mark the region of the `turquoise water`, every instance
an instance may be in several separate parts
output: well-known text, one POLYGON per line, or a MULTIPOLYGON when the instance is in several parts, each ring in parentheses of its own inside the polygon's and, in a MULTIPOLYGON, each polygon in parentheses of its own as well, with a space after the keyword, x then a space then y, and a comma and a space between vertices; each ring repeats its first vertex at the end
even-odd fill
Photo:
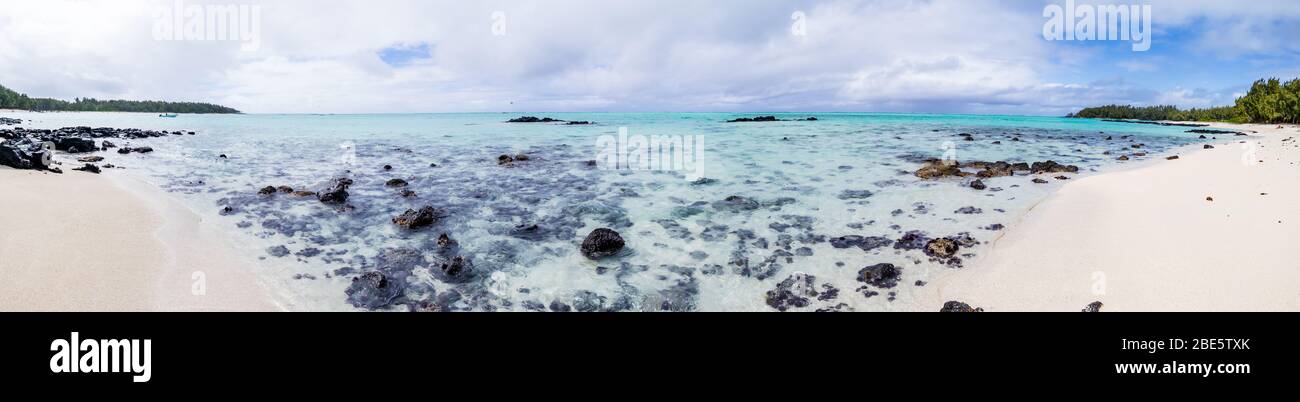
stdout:
POLYGON ((836 247, 835 239, 846 235, 897 239, 914 230, 933 238, 964 235, 975 242, 959 252, 965 262, 979 256, 1000 230, 1063 183, 1044 174, 1050 184, 1034 184, 1028 175, 985 179, 988 190, 972 190, 961 178, 924 182, 912 174, 926 158, 1024 162, 1053 161, 1081 166, 1081 176, 1120 166, 1115 156, 1136 152, 1130 145, 1140 142, 1150 157, 1199 140, 1181 128, 1045 117, 826 113, 775 114, 785 120, 816 116, 819 120, 724 124, 729 119, 760 114, 600 113, 556 113, 531 115, 597 123, 583 126, 503 122, 525 114, 288 115, 183 116, 166 120, 151 114, 65 113, 4 113, 34 128, 85 126, 197 131, 197 135, 138 141, 158 150, 151 155, 104 153, 105 162, 124 167, 110 172, 142 178, 166 191, 228 234, 247 254, 259 256, 257 271, 292 308, 304 310, 353 310, 359 300, 346 292, 356 277, 371 271, 383 272, 398 292, 364 307, 391 310, 604 310, 771 311, 769 292, 786 290, 808 301, 784 306, 796 311, 831 310, 845 311, 934 310, 913 303, 927 283, 962 265, 933 259, 917 249, 836 247), (633 171, 607 164, 602 142, 617 138, 621 126, 630 134, 698 142, 699 163, 688 170, 633 171), (308 198, 257 195, 262 186, 286 186, 313 191, 338 176, 353 179, 348 208, 339 209, 308 198), (600 226, 618 230, 628 244, 620 255, 593 262, 577 252, 584 236, 600 226), (412 232, 395 228, 390 219, 406 210, 426 205, 444 210, 446 216, 430 229, 412 232), (858 281, 861 268, 883 263, 903 268, 896 287, 882 287, 858 281), (458 255, 472 264, 465 275, 449 277, 430 267, 458 255), (530 159, 501 167, 496 157, 523 153, 530 159), (408 181, 413 198, 384 183, 394 178, 408 181), (435 240, 445 233, 459 244, 454 249, 440 249, 435 240))

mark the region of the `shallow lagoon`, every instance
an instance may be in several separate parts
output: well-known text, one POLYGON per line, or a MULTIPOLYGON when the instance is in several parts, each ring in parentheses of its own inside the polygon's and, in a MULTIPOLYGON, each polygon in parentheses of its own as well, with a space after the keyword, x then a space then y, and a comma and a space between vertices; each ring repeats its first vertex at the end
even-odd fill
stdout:
POLYGON ((379 270, 398 285, 391 301, 364 306, 395 310, 500 310, 771 311, 768 294, 807 300, 781 306, 796 311, 831 310, 843 311, 936 310, 937 306, 915 306, 912 301, 925 283, 959 266, 935 261, 920 251, 887 246, 840 248, 843 235, 899 240, 917 230, 932 238, 968 234, 976 243, 959 251, 964 260, 982 253, 998 231, 1062 183, 1045 174, 1050 184, 1034 184, 1027 175, 986 179, 987 191, 972 190, 959 179, 922 181, 912 174, 925 158, 1026 162, 1052 160, 1081 167, 1081 176, 1120 166, 1118 155, 1147 151, 1151 156, 1199 140, 1183 128, 1043 117, 819 113, 777 115, 785 120, 815 116, 817 121, 723 123, 741 114, 535 114, 565 120, 595 121, 595 126, 504 122, 521 114, 183 116, 166 120, 150 114, 62 113, 11 113, 31 127, 95 126, 196 131, 198 135, 140 141, 158 150, 150 155, 104 153, 106 162, 125 167, 109 173, 135 175, 167 191, 206 219, 228 230, 232 240, 259 261, 257 270, 291 308, 306 310, 357 310, 344 291, 363 273, 379 270), (621 126, 634 135, 702 136, 702 181, 693 181, 690 172, 609 170, 586 163, 599 157, 598 138, 617 135, 621 126), (353 179, 348 207, 340 208, 289 194, 257 195, 264 186, 285 186, 313 191, 337 176, 353 179), (627 248, 616 257, 591 262, 577 251, 584 235, 601 226, 615 229, 627 240, 627 248), (446 216, 430 229, 411 232, 394 227, 391 217, 426 204, 442 209, 446 216), (859 282, 859 270, 885 262, 902 268, 893 288, 859 282), (472 264, 466 275, 449 278, 430 268, 459 255, 472 264), (523 153, 530 159, 499 166, 498 155, 523 153), (436 239, 446 233, 457 245, 443 248, 436 239), (401 190, 384 185, 393 178, 410 183, 401 190))

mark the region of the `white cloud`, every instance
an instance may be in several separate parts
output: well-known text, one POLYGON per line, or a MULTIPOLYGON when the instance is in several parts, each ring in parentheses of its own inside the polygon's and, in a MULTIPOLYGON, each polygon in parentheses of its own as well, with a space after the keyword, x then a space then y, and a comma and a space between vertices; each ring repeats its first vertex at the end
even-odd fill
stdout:
MULTIPOLYGON (((1089 50, 1055 46, 1040 39, 1041 5, 1021 1, 826 1, 768 2, 729 0, 698 2, 562 0, 552 1, 338 1, 327 4, 307 0, 246 1, 261 6, 261 41, 257 52, 241 52, 238 42, 160 41, 152 39, 153 9, 173 6, 172 0, 134 2, 112 1, 41 0, 0 2, 0 83, 36 96, 81 96, 214 101, 252 112, 371 112, 571 110, 883 110, 1062 114, 1093 102, 1151 102, 1161 93, 1129 83, 1055 82, 1042 78, 1065 69, 1086 69, 1098 62, 1089 50), (387 47, 424 43, 432 56, 397 67, 385 64, 376 54, 387 47), (793 36, 790 31, 794 10, 806 13, 807 36, 793 36), (493 36, 492 13, 505 12, 506 36, 493 36)), ((1263 35, 1257 21, 1296 21, 1298 2, 1256 2, 1247 7, 1207 1, 1155 1, 1156 22, 1173 26, 1207 20, 1226 24, 1197 38, 1208 46, 1263 35)), ((1284 38, 1242 45, 1252 52, 1294 49, 1284 38)), ((1150 71, 1151 65, 1130 61, 1130 71, 1150 71)), ((189 2, 184 4, 230 4, 222 1, 189 2)))

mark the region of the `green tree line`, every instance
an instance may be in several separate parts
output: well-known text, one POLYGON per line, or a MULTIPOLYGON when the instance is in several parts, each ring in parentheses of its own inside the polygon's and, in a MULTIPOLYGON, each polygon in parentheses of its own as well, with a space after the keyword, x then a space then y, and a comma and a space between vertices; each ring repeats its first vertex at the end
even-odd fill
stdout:
POLYGON ((1300 78, 1291 80, 1284 83, 1275 78, 1257 80, 1246 95, 1237 99, 1235 106, 1226 106, 1203 109, 1192 109, 1184 110, 1169 105, 1139 107, 1124 105, 1111 105, 1087 108, 1068 116, 1085 118, 1192 121, 1217 121, 1241 123, 1294 124, 1300 123, 1300 78))
POLYGON ((0 109, 16 109, 36 111, 69 111, 92 112, 135 112, 158 113, 183 113, 194 114, 217 113, 227 114, 240 112, 235 109, 208 103, 181 102, 145 101, 111 100, 99 100, 91 98, 78 98, 71 102, 57 99, 43 98, 33 98, 0 85, 0 109))

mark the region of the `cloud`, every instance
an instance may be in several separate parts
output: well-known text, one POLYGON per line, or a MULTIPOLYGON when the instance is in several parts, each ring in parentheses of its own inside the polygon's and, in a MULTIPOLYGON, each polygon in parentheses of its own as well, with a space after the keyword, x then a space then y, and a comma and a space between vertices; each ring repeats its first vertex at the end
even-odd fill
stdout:
MULTIPOLYGON (((1081 75, 1061 72, 1089 70, 1110 61, 1089 49, 1041 40, 1042 4, 1019 1, 883 1, 809 0, 776 3, 733 0, 697 2, 563 0, 549 1, 438 1, 332 2, 328 8, 308 0, 231 1, 260 6, 260 43, 256 52, 241 51, 238 41, 157 41, 152 36, 156 9, 175 7, 171 0, 137 2, 45 0, 37 2, 0 2, 0 74, 3 84, 36 96, 215 101, 251 112, 609 111, 765 111, 798 110, 1062 114, 1093 103, 1152 102, 1164 99, 1199 102, 1209 98, 1131 83, 1081 82, 1081 75), (801 36, 791 29, 797 22, 807 28, 801 36)), ((1300 4, 1286 1, 1252 3, 1250 7, 1207 1, 1153 1, 1157 25, 1163 29, 1216 28, 1193 33, 1182 47, 1217 49, 1239 42, 1239 52, 1215 51, 1219 57, 1248 58, 1257 53, 1295 52, 1296 45, 1283 36, 1300 16, 1300 4)), ((1130 71, 1152 71, 1154 64, 1129 60, 1119 66, 1130 71)), ((226 1, 186 1, 183 5, 227 5, 226 1)))

